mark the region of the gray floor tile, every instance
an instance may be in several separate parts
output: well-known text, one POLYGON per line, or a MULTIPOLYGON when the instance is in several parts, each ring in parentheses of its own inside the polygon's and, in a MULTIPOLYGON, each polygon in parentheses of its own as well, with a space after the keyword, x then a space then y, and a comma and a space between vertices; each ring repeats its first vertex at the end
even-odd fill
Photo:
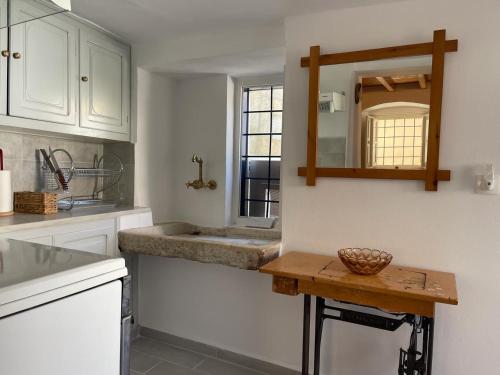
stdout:
POLYGON ((184 367, 179 366, 168 362, 162 362, 146 373, 148 375, 204 375, 204 374, 196 370, 191 369, 184 367))
POLYGON ((268 374, 277 375, 300 375, 300 372, 279 366, 266 362, 256 359, 245 356, 232 352, 224 350, 219 350, 217 357, 225 361, 230 362, 261 372, 268 374))
POLYGON ((174 347, 159 341, 144 338, 140 337, 132 343, 132 349, 156 357, 160 358, 172 363, 185 367, 192 368, 200 363, 206 356, 174 347))
POLYGON ((143 375, 141 373, 131 370, 130 373, 130 375, 143 375))
POLYGON ((143 373, 149 370, 160 362, 160 359, 151 356, 140 351, 132 350, 131 353, 131 360, 130 365, 131 369, 138 372, 143 373))
POLYGON ((140 333, 145 337, 158 340, 174 346, 192 351, 203 354, 208 356, 217 357, 217 350, 215 347, 183 338, 166 333, 144 327, 140 327, 140 333))
POLYGON ((226 362, 211 358, 208 358, 200 364, 196 369, 204 373, 212 375, 261 375, 264 373, 259 372, 226 362))

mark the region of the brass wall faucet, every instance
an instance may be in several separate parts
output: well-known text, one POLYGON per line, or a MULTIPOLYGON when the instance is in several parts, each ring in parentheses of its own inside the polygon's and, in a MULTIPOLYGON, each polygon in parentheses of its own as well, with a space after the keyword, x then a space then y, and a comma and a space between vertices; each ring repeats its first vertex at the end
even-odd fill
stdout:
POLYGON ((187 182, 186 185, 188 189, 191 187, 197 190, 200 189, 207 188, 211 190, 215 190, 217 188, 217 184, 215 180, 210 180, 206 183, 204 182, 203 177, 203 159, 198 156, 199 155, 194 154, 192 158, 192 162, 194 163, 198 163, 199 167, 199 176, 197 180, 187 182))

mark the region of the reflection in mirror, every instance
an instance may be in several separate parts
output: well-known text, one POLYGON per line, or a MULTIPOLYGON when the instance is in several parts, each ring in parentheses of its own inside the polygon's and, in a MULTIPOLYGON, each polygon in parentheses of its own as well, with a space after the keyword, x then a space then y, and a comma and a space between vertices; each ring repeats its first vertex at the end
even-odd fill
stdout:
POLYGON ((31 21, 44 18, 53 15, 70 11, 71 9, 71 0, 0 0, 0 28, 4 28, 25 23, 31 21), (7 9, 11 10, 8 16, 7 14, 7 9))
POLYGON ((423 57, 394 59, 335 65, 322 66, 320 74, 320 96, 318 128, 318 148, 317 167, 346 168, 422 169, 426 168, 427 142, 430 104, 432 56, 423 57))

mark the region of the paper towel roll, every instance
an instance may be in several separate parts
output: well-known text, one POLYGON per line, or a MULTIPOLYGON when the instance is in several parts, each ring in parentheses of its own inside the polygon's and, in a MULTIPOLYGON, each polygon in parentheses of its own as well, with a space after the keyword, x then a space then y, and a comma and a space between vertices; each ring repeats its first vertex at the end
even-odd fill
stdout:
POLYGON ((0 215, 10 213, 13 211, 13 199, 12 184, 11 171, 0 170, 0 215))

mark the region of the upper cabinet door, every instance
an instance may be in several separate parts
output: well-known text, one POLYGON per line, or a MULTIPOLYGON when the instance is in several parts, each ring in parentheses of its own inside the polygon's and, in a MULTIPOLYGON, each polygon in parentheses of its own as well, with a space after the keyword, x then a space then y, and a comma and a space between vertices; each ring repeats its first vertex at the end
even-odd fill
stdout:
POLYGON ((129 113, 130 109, 130 48, 102 34, 88 30, 80 29, 80 66, 81 80, 80 84, 81 118, 80 123, 81 127, 128 134, 130 127, 129 113))
MULTIPOLYGON (((77 125, 78 115, 77 97, 78 91, 77 39, 78 30, 71 21, 62 15, 54 15, 11 27, 10 86, 9 90, 10 98, 9 115, 72 125, 77 125)), ((17 1, 13 3, 11 11, 14 18, 31 17, 35 18, 42 11, 32 2, 17 1)))
MULTIPOLYGON (((7 73, 8 57, 0 55, 0 115, 7 115, 7 73)), ((8 51, 8 32, 7 28, 2 28, 0 31, 0 51, 8 51)), ((7 0, 0 0, 0 25, 7 25, 7 0)))

